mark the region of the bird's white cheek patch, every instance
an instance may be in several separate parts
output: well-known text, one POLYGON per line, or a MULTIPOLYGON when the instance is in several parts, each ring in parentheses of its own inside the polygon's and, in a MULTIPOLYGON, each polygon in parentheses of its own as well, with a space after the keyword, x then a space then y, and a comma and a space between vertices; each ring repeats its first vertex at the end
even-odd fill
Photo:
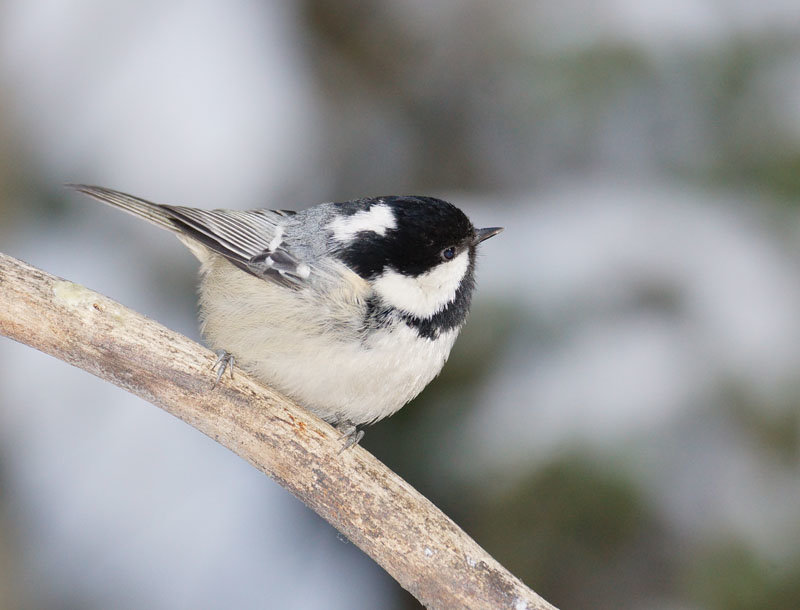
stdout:
POLYGON ((368 210, 358 212, 352 216, 338 217, 327 225, 332 232, 335 240, 342 242, 350 242, 356 234, 363 231, 373 232, 383 236, 387 230, 396 228, 396 220, 389 206, 383 204, 374 205, 368 210))
POLYGON ((441 263, 431 270, 417 277, 409 277, 391 269, 387 269, 373 281, 373 287, 386 303, 412 315, 424 319, 435 315, 454 299, 457 290, 469 267, 469 256, 466 250, 450 261, 441 263))

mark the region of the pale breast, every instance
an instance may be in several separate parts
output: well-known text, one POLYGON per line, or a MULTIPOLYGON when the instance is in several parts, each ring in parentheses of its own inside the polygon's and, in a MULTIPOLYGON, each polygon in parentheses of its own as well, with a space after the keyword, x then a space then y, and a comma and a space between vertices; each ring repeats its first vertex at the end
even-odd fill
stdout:
POLYGON ((298 401, 302 405, 328 421, 347 420, 357 424, 374 422, 393 413, 417 395, 441 370, 460 329, 448 330, 434 340, 420 338, 416 331, 399 321, 364 336, 364 315, 371 290, 369 284, 354 274, 321 299, 310 291, 295 291, 252 276, 213 256, 204 266, 200 303, 203 334, 212 349, 223 349, 234 355, 238 366, 298 401))

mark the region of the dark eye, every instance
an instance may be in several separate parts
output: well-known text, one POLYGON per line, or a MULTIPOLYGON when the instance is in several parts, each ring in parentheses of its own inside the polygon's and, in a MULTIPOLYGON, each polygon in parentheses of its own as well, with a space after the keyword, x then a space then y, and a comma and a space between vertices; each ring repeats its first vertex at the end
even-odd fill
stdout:
POLYGON ((456 254, 456 250, 455 247, 448 247, 442 251, 441 255, 444 260, 450 260, 454 258, 456 254))

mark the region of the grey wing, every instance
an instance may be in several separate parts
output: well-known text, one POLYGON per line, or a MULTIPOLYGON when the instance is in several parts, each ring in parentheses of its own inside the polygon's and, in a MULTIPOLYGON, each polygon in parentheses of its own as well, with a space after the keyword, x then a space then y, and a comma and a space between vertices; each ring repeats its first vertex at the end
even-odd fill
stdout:
POLYGON ((286 223, 281 215, 267 210, 238 211, 234 210, 206 210, 177 206, 161 205, 169 213, 173 222, 180 227, 182 233, 188 235, 229 260, 244 270, 256 276, 291 284, 307 279, 310 273, 309 265, 301 261, 286 248, 283 238, 286 223))
POLYGON ((258 277, 289 286, 300 284, 310 276, 310 267, 287 249, 283 241, 284 231, 293 214, 287 211, 252 210, 248 211, 224 210, 204 210, 193 208, 152 203, 146 200, 102 187, 83 185, 67 185, 102 202, 117 207, 166 229, 189 237, 224 257, 241 269, 258 277))

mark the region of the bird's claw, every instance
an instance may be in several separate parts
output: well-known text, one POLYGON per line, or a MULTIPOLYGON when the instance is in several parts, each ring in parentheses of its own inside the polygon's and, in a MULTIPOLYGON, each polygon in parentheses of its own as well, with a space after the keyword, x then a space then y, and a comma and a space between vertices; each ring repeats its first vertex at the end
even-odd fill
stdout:
POLYGON ((231 378, 233 380, 233 372, 235 363, 235 359, 233 355, 224 350, 217 351, 218 358, 211 368, 216 369, 217 373, 216 378, 212 386, 212 390, 217 386, 226 369, 229 369, 231 378))
POLYGON ((341 434, 340 438, 345 440, 338 453, 339 454, 353 446, 358 444, 363 437, 365 432, 349 421, 344 421, 335 426, 336 430, 341 434))

